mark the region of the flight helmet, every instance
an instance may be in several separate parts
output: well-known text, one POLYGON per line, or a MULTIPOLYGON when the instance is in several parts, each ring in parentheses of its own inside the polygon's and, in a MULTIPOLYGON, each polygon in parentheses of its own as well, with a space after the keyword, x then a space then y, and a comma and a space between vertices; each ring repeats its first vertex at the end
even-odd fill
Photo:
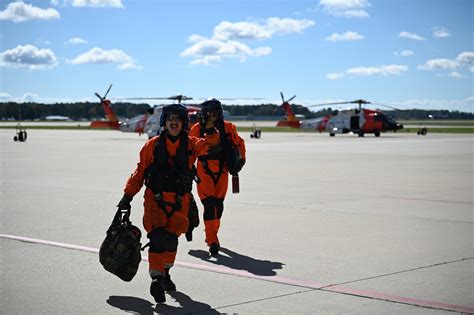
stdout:
POLYGON ((183 122, 183 129, 187 129, 189 124, 188 110, 187 109, 184 105, 180 104, 173 104, 171 105, 167 105, 162 108, 162 112, 160 118, 160 127, 164 127, 166 123, 167 117, 171 115, 175 115, 179 116, 182 120, 183 122))
POLYGON ((220 101, 214 98, 213 99, 207 100, 201 104, 202 114, 205 118, 207 116, 212 112, 217 112, 218 116, 219 119, 223 119, 223 109, 220 101))

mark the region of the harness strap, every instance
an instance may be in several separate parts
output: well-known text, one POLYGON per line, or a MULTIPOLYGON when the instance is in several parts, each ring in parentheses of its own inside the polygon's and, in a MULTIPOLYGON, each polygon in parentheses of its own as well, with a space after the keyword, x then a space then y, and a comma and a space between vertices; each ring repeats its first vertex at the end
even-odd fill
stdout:
POLYGON ((169 218, 177 211, 182 207, 182 196, 177 193, 176 192, 175 202, 173 203, 164 201, 164 200, 161 193, 154 194, 154 198, 157 203, 159 208, 164 212, 167 217, 168 218, 169 218), (167 211, 167 206, 171 207, 171 211, 167 211))
POLYGON ((201 160, 202 163, 205 171, 212 179, 216 186, 223 172, 224 164, 222 160, 219 160, 219 168, 218 172, 212 172, 209 167, 208 162, 208 160, 201 160))

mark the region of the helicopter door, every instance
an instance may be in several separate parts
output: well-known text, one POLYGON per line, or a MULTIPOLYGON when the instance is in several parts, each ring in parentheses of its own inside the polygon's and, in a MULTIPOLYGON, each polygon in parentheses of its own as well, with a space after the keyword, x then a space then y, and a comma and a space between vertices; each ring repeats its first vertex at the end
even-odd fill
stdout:
POLYGON ((353 115, 355 116, 351 116, 350 123, 351 130, 359 130, 360 128, 359 123, 359 119, 360 119, 359 115, 353 115))

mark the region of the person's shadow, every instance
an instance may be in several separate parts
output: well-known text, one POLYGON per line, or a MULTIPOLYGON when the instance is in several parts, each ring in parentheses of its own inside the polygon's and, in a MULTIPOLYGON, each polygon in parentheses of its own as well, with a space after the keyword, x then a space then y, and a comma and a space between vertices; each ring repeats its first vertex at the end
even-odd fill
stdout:
POLYGON ((169 295, 176 300, 181 306, 177 307, 165 304, 157 304, 155 305, 148 301, 140 298, 128 296, 110 296, 107 302, 110 305, 126 312, 130 312, 136 314, 146 315, 163 314, 185 314, 199 312, 204 312, 207 314, 220 314, 220 313, 207 304, 193 300, 184 293, 176 291, 177 292, 167 292, 169 301, 169 295))
POLYGON ((221 247, 217 256, 213 259, 210 258, 208 252, 203 250, 189 250, 188 254, 205 261, 218 265, 222 265, 234 269, 241 270, 245 270, 255 275, 262 276, 272 276, 276 275, 276 269, 281 269, 284 264, 280 262, 274 262, 267 260, 261 260, 257 259, 237 253, 226 248, 221 247))

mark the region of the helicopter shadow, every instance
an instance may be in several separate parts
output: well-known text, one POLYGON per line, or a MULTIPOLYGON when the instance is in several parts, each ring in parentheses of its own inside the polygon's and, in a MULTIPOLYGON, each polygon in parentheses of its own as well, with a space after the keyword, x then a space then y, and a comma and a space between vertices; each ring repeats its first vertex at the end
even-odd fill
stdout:
POLYGON ((221 247, 218 255, 211 260, 208 252, 203 250, 189 250, 188 254, 204 261, 238 270, 244 270, 259 276, 273 276, 277 274, 275 270, 282 269, 284 264, 280 262, 275 262, 267 260, 261 260, 246 256, 226 248, 221 247))
POLYGON ((123 311, 143 315, 166 314, 188 314, 196 312, 210 314, 220 314, 220 313, 207 304, 193 300, 187 295, 181 292, 176 291, 174 292, 167 292, 167 295, 171 296, 180 306, 175 306, 164 304, 153 304, 147 300, 136 297, 128 296, 110 296, 106 302, 110 305, 123 311))

